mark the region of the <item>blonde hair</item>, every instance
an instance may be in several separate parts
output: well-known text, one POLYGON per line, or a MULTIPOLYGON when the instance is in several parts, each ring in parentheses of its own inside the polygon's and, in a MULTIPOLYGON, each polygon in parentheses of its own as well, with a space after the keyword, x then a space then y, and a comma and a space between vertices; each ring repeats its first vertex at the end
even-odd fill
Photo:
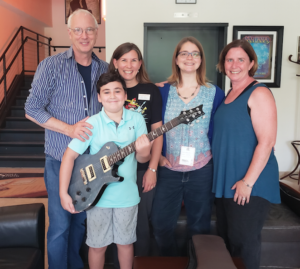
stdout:
POLYGON ((206 77, 206 63, 204 51, 202 46, 200 42, 195 38, 191 36, 181 39, 181 40, 177 45, 174 51, 172 59, 172 75, 168 78, 168 82, 173 85, 177 86, 181 84, 182 82, 181 74, 180 69, 176 63, 176 61, 178 54, 185 43, 190 42, 197 46, 199 50, 201 59, 201 63, 199 67, 196 71, 196 75, 197 83, 200 85, 204 85, 208 87, 207 82, 209 81, 206 77))
POLYGON ((84 9, 78 9, 76 10, 69 16, 67 24, 68 28, 71 28, 71 22, 74 15, 82 13, 89 15, 92 17, 95 23, 95 28, 98 28, 98 23, 96 19, 92 13, 84 9))

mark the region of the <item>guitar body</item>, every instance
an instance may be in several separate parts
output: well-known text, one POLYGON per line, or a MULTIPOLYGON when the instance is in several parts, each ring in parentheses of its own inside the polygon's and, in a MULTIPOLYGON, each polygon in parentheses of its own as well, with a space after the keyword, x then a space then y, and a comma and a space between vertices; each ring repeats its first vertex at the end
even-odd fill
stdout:
MULTIPOLYGON (((80 212, 84 210, 88 210, 98 202, 108 184, 124 180, 124 178, 118 176, 117 173, 119 164, 127 156, 135 151, 135 141, 120 150, 114 142, 107 142, 100 150, 97 154, 93 155, 86 154, 80 156, 75 160, 69 187, 68 192, 72 199, 76 211, 80 212)), ((203 111, 203 106, 202 104, 197 107, 181 112, 179 116, 152 131, 146 135, 150 142, 180 124, 189 124, 196 119, 205 115, 203 111)))
POLYGON ((123 178, 117 175, 118 165, 114 164, 109 171, 105 172, 102 167, 100 163, 100 158, 111 155, 119 150, 118 146, 112 142, 107 142, 95 155, 84 154, 80 156, 75 160, 72 174, 69 187, 68 192, 72 199, 76 211, 80 212, 89 209, 97 203, 101 197, 107 185, 113 182, 123 181, 123 178), (92 180, 89 180, 88 174, 85 167, 91 167, 92 164, 92 168, 87 168, 92 171, 92 180), (83 171, 87 180, 85 181, 82 175, 82 171, 83 171))

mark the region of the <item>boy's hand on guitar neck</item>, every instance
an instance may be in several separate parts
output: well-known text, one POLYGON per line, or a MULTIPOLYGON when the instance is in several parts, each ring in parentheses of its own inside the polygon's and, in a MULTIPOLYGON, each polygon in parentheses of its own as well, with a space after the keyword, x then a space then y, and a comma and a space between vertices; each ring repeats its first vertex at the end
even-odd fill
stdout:
POLYGON ((151 156, 150 152, 152 147, 153 141, 151 143, 145 134, 144 134, 138 138, 135 143, 136 153, 136 158, 138 162, 143 163, 144 163, 150 160, 151 156))

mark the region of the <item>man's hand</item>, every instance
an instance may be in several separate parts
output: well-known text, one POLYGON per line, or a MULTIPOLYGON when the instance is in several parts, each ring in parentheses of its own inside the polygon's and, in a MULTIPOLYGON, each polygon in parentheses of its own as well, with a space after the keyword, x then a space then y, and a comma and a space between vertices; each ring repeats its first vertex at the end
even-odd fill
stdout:
POLYGON ((93 126, 85 121, 90 117, 86 117, 86 118, 80 121, 73 125, 68 125, 66 132, 66 135, 72 138, 76 138, 83 142, 86 140, 88 140, 92 133, 89 129, 93 129, 93 126))

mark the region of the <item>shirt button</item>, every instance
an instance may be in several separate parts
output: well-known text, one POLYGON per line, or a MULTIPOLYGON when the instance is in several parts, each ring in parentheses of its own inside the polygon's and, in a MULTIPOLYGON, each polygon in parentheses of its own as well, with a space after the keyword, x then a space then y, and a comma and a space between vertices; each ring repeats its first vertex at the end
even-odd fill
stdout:
POLYGON ((81 83, 84 83, 84 81, 81 81, 81 83))
POLYGON ((87 110, 87 108, 84 109, 87 110))
POLYGON ((86 98, 85 94, 83 97, 86 98))

